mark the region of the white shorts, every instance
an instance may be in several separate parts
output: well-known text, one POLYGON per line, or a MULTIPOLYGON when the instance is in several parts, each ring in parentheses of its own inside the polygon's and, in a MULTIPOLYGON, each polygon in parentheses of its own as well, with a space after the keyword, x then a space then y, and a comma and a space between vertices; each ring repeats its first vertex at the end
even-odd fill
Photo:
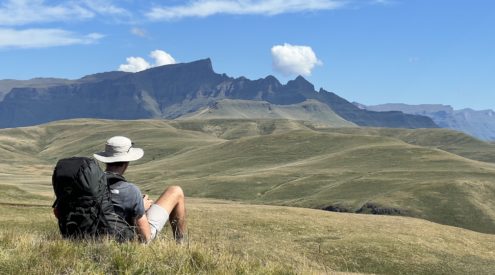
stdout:
POLYGON ((151 234, 151 239, 153 240, 156 236, 163 228, 169 218, 169 214, 165 209, 160 206, 156 204, 154 204, 146 211, 146 215, 150 226, 151 234))

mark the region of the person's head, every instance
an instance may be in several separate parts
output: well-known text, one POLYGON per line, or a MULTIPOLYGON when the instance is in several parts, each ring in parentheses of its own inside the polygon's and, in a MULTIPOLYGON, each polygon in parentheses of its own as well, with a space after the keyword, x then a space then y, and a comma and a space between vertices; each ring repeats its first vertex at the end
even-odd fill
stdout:
POLYGON ((127 170, 129 163, 130 162, 116 162, 114 163, 106 163, 106 171, 109 171, 114 172, 118 174, 123 175, 126 170, 127 170))
POLYGON ((108 139, 105 145, 105 151, 93 154, 94 158, 106 164, 107 166, 107 171, 112 171, 120 174, 124 173, 128 166, 129 162, 134 161, 140 159, 144 155, 144 151, 140 148, 134 148, 133 143, 129 138, 121 136, 115 136, 109 139, 108 139))

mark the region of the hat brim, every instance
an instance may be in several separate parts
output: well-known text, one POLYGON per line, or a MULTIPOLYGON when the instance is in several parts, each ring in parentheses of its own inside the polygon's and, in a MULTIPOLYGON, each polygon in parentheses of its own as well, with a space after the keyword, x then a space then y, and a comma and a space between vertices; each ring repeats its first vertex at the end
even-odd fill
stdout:
POLYGON ((129 152, 117 156, 109 155, 105 152, 101 152, 93 154, 93 157, 99 161, 106 163, 125 162, 129 162, 138 160, 143 157, 144 153, 144 151, 140 148, 130 148, 129 152))

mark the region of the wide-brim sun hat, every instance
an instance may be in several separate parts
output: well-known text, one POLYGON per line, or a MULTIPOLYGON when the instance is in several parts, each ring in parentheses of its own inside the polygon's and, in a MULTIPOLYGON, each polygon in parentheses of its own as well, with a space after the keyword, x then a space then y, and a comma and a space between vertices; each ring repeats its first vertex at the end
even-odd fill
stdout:
POLYGON ((134 161, 139 159, 143 157, 144 151, 140 148, 134 148, 133 143, 129 138, 122 136, 115 136, 109 139, 108 139, 105 145, 105 151, 93 154, 94 158, 104 163, 127 162, 134 161))

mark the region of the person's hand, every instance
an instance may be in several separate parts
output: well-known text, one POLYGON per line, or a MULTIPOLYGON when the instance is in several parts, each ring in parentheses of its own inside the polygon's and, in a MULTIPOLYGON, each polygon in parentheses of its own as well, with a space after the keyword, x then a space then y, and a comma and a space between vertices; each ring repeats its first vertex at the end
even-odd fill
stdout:
POLYGON ((145 194, 143 197, 144 208, 146 212, 149 209, 154 202, 153 200, 149 199, 148 195, 145 194))
POLYGON ((59 218, 59 211, 57 207, 54 207, 53 210, 54 215, 58 220, 59 218))

